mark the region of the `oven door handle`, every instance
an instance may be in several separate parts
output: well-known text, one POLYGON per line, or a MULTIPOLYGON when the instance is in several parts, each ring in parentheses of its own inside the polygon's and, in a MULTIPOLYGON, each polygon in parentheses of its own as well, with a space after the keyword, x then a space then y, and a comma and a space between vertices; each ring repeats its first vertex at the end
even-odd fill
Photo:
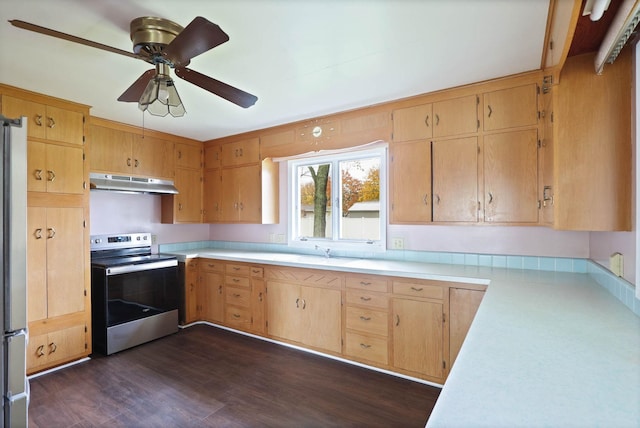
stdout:
POLYGON ((167 260, 155 262, 146 263, 134 264, 112 267, 106 269, 106 275, 108 276, 129 273, 145 271, 169 267, 177 266, 177 260, 167 260))

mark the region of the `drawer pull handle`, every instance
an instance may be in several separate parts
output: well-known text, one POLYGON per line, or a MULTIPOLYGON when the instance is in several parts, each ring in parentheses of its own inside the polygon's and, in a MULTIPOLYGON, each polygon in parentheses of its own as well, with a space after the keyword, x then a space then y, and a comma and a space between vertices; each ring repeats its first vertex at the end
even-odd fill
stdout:
POLYGON ((54 228, 53 227, 46 229, 48 230, 48 234, 47 238, 50 239, 54 238, 56 234, 56 232, 54 228))
POLYGON ((254 269, 253 268, 252 273, 256 274, 260 273, 260 270, 258 269, 254 269))
POLYGON ((221 293, 222 295, 222 285, 219 285, 218 291, 220 295, 221 293))
POLYGON ((38 358, 39 358, 45 355, 44 349, 44 345, 40 345, 37 349, 36 354, 38 358))
POLYGON ((55 180, 56 176, 54 171, 52 170, 47 170, 48 176, 47 180, 51 182, 53 182, 55 180))
POLYGON ((235 314, 234 312, 233 317, 236 318, 240 318, 240 315, 239 314, 235 314))
POLYGON ((260 292, 258 297, 258 301, 261 302, 263 301, 263 294, 264 293, 260 292))
POLYGON ((53 128, 54 128, 56 124, 54 119, 55 118, 49 117, 47 118, 49 123, 48 127, 52 129, 53 128))
POLYGON ((240 297, 240 294, 236 293, 233 293, 233 297, 238 298, 240 297))
POLYGON ((296 302, 296 308, 299 308, 299 303, 300 299, 298 298, 297 297, 295 304, 296 302))
POLYGON ((372 346, 367 344, 361 343, 360 343, 360 347, 364 349, 368 349, 372 346))
POLYGON ((306 301, 305 299, 301 299, 302 301, 302 309, 306 309, 306 301))
POLYGON ((363 321, 370 321, 371 319, 371 317, 360 316, 360 319, 363 321))
POLYGON ((370 301, 371 299, 371 297, 366 297, 362 296, 359 298, 363 301, 370 301))
POLYGON ((209 262, 208 267, 213 268, 215 265, 211 263, 210 264, 209 262))
POLYGON ((51 342, 49 345, 50 349, 50 354, 53 353, 55 353, 57 349, 57 344, 56 346, 55 342, 51 342))
POLYGON ((232 281, 237 283, 240 282, 240 279, 236 278, 231 279, 234 280, 232 281))
POLYGON ((34 233, 35 238, 38 239, 42 239, 42 233, 43 229, 41 228, 37 228, 34 233))
POLYGON ((126 166, 131 166, 132 164, 131 160, 132 162, 132 159, 131 158, 127 158, 126 164, 128 165, 126 166))
POLYGON ((429 127, 429 115, 426 115, 424 122, 427 127, 429 127))
POLYGON ((423 291, 423 287, 417 288, 418 287, 413 287, 413 286, 410 288, 414 291, 418 292, 423 291))
POLYGON ((364 286, 368 286, 371 285, 371 282, 360 281, 360 284, 364 286))
POLYGON ((240 267, 233 267, 233 270, 238 271, 240 270, 240 267))

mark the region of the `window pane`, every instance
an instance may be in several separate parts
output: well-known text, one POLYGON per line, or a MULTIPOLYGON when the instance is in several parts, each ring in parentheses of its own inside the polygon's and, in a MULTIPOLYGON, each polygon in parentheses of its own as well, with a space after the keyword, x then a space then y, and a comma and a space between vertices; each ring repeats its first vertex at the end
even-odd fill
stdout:
POLYGON ((340 161, 341 196, 340 239, 371 240, 380 240, 380 157, 374 157, 345 161, 340 161))
POLYGON ((298 226, 297 237, 332 238, 331 215, 331 164, 326 163, 324 164, 317 164, 298 166, 297 170, 298 182, 297 199, 299 203, 298 217, 297 222, 298 226))

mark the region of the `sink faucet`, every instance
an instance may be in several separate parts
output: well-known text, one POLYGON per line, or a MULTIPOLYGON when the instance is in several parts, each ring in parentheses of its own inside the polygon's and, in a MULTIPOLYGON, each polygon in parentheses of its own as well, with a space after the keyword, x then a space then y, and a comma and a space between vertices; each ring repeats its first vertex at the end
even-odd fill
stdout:
POLYGON ((329 258, 330 256, 331 249, 328 247, 324 248, 320 246, 316 245, 315 244, 315 249, 323 252, 326 258, 329 258))

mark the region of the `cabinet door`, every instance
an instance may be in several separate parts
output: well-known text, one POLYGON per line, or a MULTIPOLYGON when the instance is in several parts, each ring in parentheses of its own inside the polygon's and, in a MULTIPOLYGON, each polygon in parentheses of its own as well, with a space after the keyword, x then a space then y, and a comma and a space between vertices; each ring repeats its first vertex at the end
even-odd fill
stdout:
POLYGON ((204 173, 203 198, 203 223, 213 223, 221 221, 221 215, 222 209, 221 205, 222 195, 222 181, 221 172, 218 168, 214 170, 205 170, 204 173))
POLYGON ((454 222, 478 222, 478 153, 477 136, 468 138, 442 141, 433 141, 432 146, 433 168, 433 221, 454 222))
POLYGON ((200 285, 198 279, 198 263, 194 260, 187 260, 185 264, 185 281, 184 286, 185 288, 184 292, 185 306, 184 323, 188 324, 198 320, 199 316, 198 311, 198 288, 200 285))
POLYGON ((301 312, 302 303, 299 296, 300 286, 289 283, 274 281, 267 281, 267 305, 268 335, 294 341, 301 342, 303 337, 302 310, 301 312))
POLYGON ((91 162, 91 171, 110 173, 131 174, 133 162, 132 145, 133 147, 134 134, 127 132, 110 128, 92 125, 91 128, 91 142, 89 145, 89 154, 91 162))
POLYGON ((239 208, 238 219, 240 222, 253 223, 261 223, 262 196, 261 171, 261 165, 254 165, 237 168, 236 184, 238 191, 239 208))
POLYGON ((234 166, 260 162, 259 151, 259 138, 252 138, 254 139, 241 140, 241 141, 226 143, 222 145, 222 153, 221 157, 222 161, 222 166, 234 166))
POLYGON ((175 197, 176 222, 182 222, 199 223, 201 220, 202 188, 201 175, 200 170, 178 168, 175 172, 175 185, 179 192, 175 197))
POLYGON ((238 220, 239 216, 238 184, 239 168, 223 168, 221 171, 221 197, 220 206, 221 210, 220 215, 220 220, 223 222, 234 222, 238 220))
POLYGON ((449 297, 450 295, 450 326, 450 367, 453 365, 481 302, 485 292, 480 290, 474 290, 450 288, 449 297))
POLYGON ((25 115, 28 119, 27 126, 27 136, 33 138, 46 138, 45 123, 46 108, 45 105, 12 97, 6 95, 2 95, 2 112, 5 117, 12 118, 17 118, 25 115))
POLYGON ((133 168, 132 173, 138 175, 147 177, 173 179, 174 177, 174 144, 173 142, 147 136, 143 137, 136 134, 133 144, 133 168))
POLYGON ((180 168, 201 169, 201 162, 202 148, 197 145, 193 145, 182 143, 176 143, 175 148, 175 168, 180 168))
POLYGON ((391 223, 414 222, 430 222, 432 218, 431 203, 431 154, 430 143, 426 141, 417 141, 408 143, 394 143, 391 147, 391 223))
POLYGON ((208 321, 216 323, 224 323, 224 300, 225 290, 223 277, 223 273, 207 271, 203 273, 204 284, 205 288, 205 297, 206 299, 203 305, 205 309, 204 312, 204 316, 208 321))
POLYGON ((47 225, 46 208, 38 207, 27 207, 27 260, 28 264, 27 277, 27 310, 28 322, 47 319, 47 225))
POLYGON ((46 144, 46 161, 47 167, 46 174, 47 192, 61 193, 80 194, 84 194, 84 170, 83 149, 79 147, 64 146, 53 144, 46 144))
POLYGON ((82 113, 67 110, 50 106, 46 106, 46 119, 45 124, 46 134, 46 138, 50 140, 80 145, 84 145, 84 117, 82 113))
POLYGON ((470 96, 464 97, 438 102, 433 104, 433 115, 434 119, 433 132, 433 137, 439 137, 473 133, 477 132, 479 124, 477 111, 478 107, 479 99, 475 94, 470 96))
POLYGON ((49 318, 72 313, 84 311, 85 294, 84 271, 84 241, 83 208, 47 208, 47 228, 46 232, 47 248, 47 291, 48 313, 49 318))
POLYGON ((503 133, 484 136, 485 222, 520 222, 534 223, 538 221, 537 178, 537 130, 529 130, 503 133))
POLYGON ((303 342, 313 347, 325 349, 337 353, 341 352, 341 294, 340 290, 336 290, 313 287, 301 286, 301 297, 303 317, 303 324, 299 326, 304 335, 303 342))
POLYGON ((221 164, 221 145, 214 145, 205 147, 204 152, 204 169, 213 169, 220 168, 221 164))
POLYGON ((74 326, 52 332, 48 334, 48 359, 47 363, 52 365, 75 359, 86 354, 85 349, 87 338, 84 324, 74 326))
POLYGON ((265 305, 265 282, 261 279, 252 278, 251 283, 251 305, 252 323, 251 327, 252 331, 264 335, 266 323, 265 315, 266 310, 265 305))
POLYGON ((432 104, 425 104, 417 106, 395 110, 393 112, 393 141, 397 142, 424 139, 428 139, 432 137, 433 133, 433 125, 432 104))
POLYGON ((524 126, 532 126, 537 124, 538 113, 537 100, 537 86, 535 83, 522 86, 495 91, 483 94, 484 116, 484 130, 487 131, 524 126))
POLYGON ((440 379, 444 377, 443 340, 443 308, 441 303, 394 298, 393 303, 393 360, 396 367, 440 379))
POLYGON ((37 142, 29 140, 27 144, 27 190, 34 192, 47 192, 47 166, 46 162, 47 158, 47 143, 37 142))

